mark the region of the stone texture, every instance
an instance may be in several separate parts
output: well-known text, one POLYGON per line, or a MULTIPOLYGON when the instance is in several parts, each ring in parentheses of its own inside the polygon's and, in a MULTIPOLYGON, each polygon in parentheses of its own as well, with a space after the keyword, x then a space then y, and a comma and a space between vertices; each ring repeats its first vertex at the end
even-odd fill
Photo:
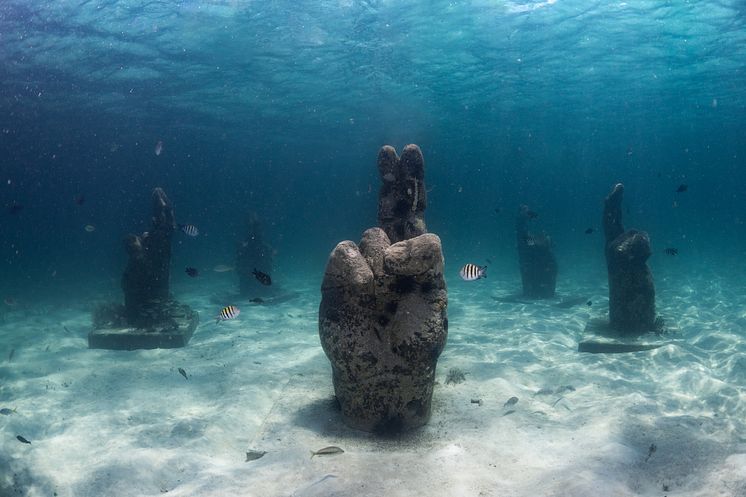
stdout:
POLYGON ((655 330, 661 326, 661 322, 656 320, 655 301, 655 290, 651 271, 646 262, 651 254, 649 235, 643 231, 633 230, 624 231, 622 220, 622 203, 624 188, 622 183, 615 185, 605 200, 603 222, 606 243, 605 252, 607 263, 609 286, 609 324, 612 329, 623 334, 638 334, 655 330))
POLYGON ((347 425, 366 431, 400 431, 420 426, 429 421, 436 362, 446 343, 447 331, 447 295, 443 273, 443 260, 439 237, 430 233, 391 245, 382 229, 373 228, 366 231, 359 247, 350 241, 340 242, 331 254, 322 285, 322 300, 320 308, 320 335, 323 348, 332 363, 334 389, 347 425))
POLYGON ((377 157, 382 183, 379 199, 379 226, 365 231, 358 246, 350 240, 339 243, 330 255, 322 285, 322 298, 319 313, 319 327, 322 346, 332 365, 333 383, 345 422, 353 428, 376 432, 397 432, 422 426, 429 421, 437 360, 445 345, 447 337, 447 293, 443 272, 444 262, 439 237, 425 232, 424 211, 426 200, 422 152, 416 145, 407 145, 400 159, 392 147, 384 146, 377 157))
POLYGON ((266 296, 273 293, 274 287, 262 285, 253 274, 253 270, 257 269, 271 275, 273 271, 273 249, 265 242, 261 219, 256 213, 250 213, 246 223, 245 238, 239 242, 236 253, 236 270, 239 280, 239 292, 241 297, 253 298, 259 296, 266 296))
POLYGON ((526 205, 521 205, 516 220, 517 245, 519 262, 524 297, 538 299, 553 298, 555 294, 556 282, 558 268, 555 256, 552 251, 552 245, 551 238, 544 233, 534 234, 528 231, 528 224, 531 219, 530 210, 526 205))
POLYGON ((427 194, 424 181, 424 159, 420 148, 416 145, 409 144, 404 148, 401 157, 397 156, 395 149, 390 146, 381 147, 378 157, 378 168, 382 183, 379 193, 378 216, 378 225, 385 231, 392 243, 414 237, 426 233, 426 227, 424 219, 424 211, 427 205, 427 194))

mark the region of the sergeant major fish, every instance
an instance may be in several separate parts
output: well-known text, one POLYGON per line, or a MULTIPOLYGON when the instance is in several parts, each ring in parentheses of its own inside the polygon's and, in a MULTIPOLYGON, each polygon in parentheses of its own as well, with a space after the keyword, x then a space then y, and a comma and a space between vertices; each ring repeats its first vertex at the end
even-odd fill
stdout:
POLYGON ((195 237, 199 235, 199 231, 197 227, 195 225, 191 224, 178 224, 178 227, 182 232, 191 237, 195 237))
POLYGON ((223 308, 220 312, 216 319, 216 324, 222 321, 231 320, 236 318, 240 313, 240 309, 232 305, 230 305, 223 308))
POLYGON ((487 266, 478 266, 471 263, 467 263, 460 269, 459 274, 462 279, 466 281, 472 281, 477 280, 482 278, 486 278, 486 270, 487 266))

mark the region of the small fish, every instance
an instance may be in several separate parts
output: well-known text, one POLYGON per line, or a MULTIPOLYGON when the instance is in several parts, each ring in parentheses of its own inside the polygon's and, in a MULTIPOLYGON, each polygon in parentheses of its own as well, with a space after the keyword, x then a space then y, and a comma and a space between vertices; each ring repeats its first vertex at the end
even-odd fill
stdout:
POLYGON ((462 279, 466 281, 472 281, 477 280, 482 278, 486 278, 486 270, 487 266, 478 266, 471 263, 467 263, 460 269, 459 274, 462 279))
POLYGON ((589 307, 593 305, 591 304, 593 304, 591 300, 588 300, 586 303, 586 305, 589 307))
POLYGON ((10 352, 8 358, 8 362, 11 362, 13 358, 15 353, 15 349, 13 347, 10 352))
POLYGON ((678 255, 678 249, 674 248, 666 248, 664 251, 665 254, 672 256, 678 255))
POLYGON ((478 404, 480 407, 483 403, 482 399, 471 399, 471 403, 474 404, 478 404))
POLYGON ((24 205, 14 201, 8 205, 7 209, 9 214, 11 215, 15 215, 22 211, 24 209, 24 205))
POLYGON ((95 231, 96 229, 94 225, 90 224, 86 224, 84 227, 84 229, 85 231, 90 233, 95 231))
POLYGON ((232 305, 230 305, 223 308, 220 312, 216 319, 216 324, 222 321, 231 320, 236 318, 240 313, 240 309, 232 305))
POLYGON ((80 206, 84 204, 86 200, 86 199, 85 195, 81 194, 79 194, 73 197, 73 202, 74 200, 75 204, 80 206))
POLYGON ((221 264, 214 266, 213 271, 216 272, 221 273, 225 272, 229 272, 234 270, 234 267, 222 264, 221 264))
POLYGON ((16 437, 18 441, 19 441, 26 444, 31 444, 31 442, 24 437, 20 435, 19 435, 16 437))
POLYGON ((504 404, 503 407, 507 407, 515 405, 519 400, 518 397, 512 396, 514 397, 509 398, 504 404))
POLYGON ((193 278, 198 276, 199 275, 199 271, 196 268, 192 267, 186 267, 185 272, 188 276, 193 278))
POLYGON ((270 275, 266 273, 259 271, 255 268, 254 269, 252 273, 259 282, 263 285, 268 286, 272 284, 272 281, 270 275))
POLYGON ((588 235, 594 233, 595 231, 595 229, 591 227, 589 227, 583 232, 588 235))
POLYGON ((494 209, 495 214, 498 215, 501 213, 501 209, 502 208, 498 207, 494 209))
POLYGON ((577 390, 574 387, 570 385, 565 385, 567 386, 561 386, 556 389, 554 393, 556 394, 560 394, 566 392, 573 392, 577 390))
POLYGON ((515 410, 509 410, 505 412, 502 416, 502 417, 510 415, 516 412, 515 410))
POLYGON ((246 458, 245 462, 248 462, 256 460, 264 456, 267 452, 263 451, 250 450, 246 452, 246 458))
POLYGON ((158 156, 162 153, 164 146, 163 142, 160 140, 158 140, 155 146, 154 151, 155 155, 158 156))
POLYGON ((0 409, 0 415, 10 415, 16 413, 16 409, 14 409, 4 408, 0 409))
POLYGON ((178 371, 184 378, 188 380, 188 377, 186 372, 183 368, 179 367, 178 370, 178 371))
POLYGON ((259 304, 261 304, 265 302, 264 299, 260 298, 261 297, 257 297, 249 300, 249 302, 259 304))
POLYGON ((315 457, 314 456, 339 454, 344 453, 344 450, 338 447, 334 446, 329 446, 321 449, 317 451, 311 451, 311 458, 315 457))
POLYGON ((675 193, 682 193, 687 191, 688 189, 688 185, 686 184, 680 184, 676 190, 675 189, 675 193))
POLYGON ((195 237, 199 235, 199 231, 197 227, 195 225, 191 224, 178 224, 178 227, 182 232, 191 237, 195 237))
POLYGON ((647 456, 645 459, 645 463, 646 462, 649 460, 653 453, 655 453, 657 449, 657 447, 654 443, 650 445, 647 456))
POLYGON ((548 395, 554 393, 554 390, 548 387, 543 387, 535 393, 533 394, 534 396, 541 395, 548 395))

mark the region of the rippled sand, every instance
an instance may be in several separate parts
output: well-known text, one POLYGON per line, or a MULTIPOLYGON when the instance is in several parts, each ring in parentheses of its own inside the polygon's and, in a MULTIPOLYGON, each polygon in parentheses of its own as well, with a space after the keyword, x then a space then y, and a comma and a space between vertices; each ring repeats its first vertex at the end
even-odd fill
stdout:
POLYGON ((746 321, 746 293, 736 282, 708 274, 699 278, 660 277, 657 283, 659 312, 677 332, 645 340, 666 343, 653 351, 614 355, 578 354, 577 343, 592 336, 584 330, 589 319, 602 316, 607 303, 604 282, 559 285, 558 292, 565 298, 581 297, 592 301, 563 309, 555 301, 535 303, 496 301, 516 290, 514 284, 493 279, 468 284, 449 278, 449 339, 439 363, 432 420, 425 429, 393 439, 381 439, 344 428, 334 407, 329 366, 317 339, 318 281, 294 283, 298 298, 275 305, 243 305, 239 320, 213 325, 225 287, 176 292, 202 314, 202 324, 186 349, 124 352, 87 350, 88 305, 10 310, 1 326, 0 407, 17 408, 17 413, 0 417, 3 447, 0 459, 0 491, 22 491, 19 495, 72 497, 103 496, 310 496, 632 496, 743 496, 746 492, 746 349, 742 331, 746 321), (310 458, 310 451, 331 445, 342 447, 345 454, 310 458), (463 383, 445 384, 446 375, 455 367, 466 373, 463 383), (268 452, 261 459, 244 462, 249 449, 268 452), (30 446, 16 441, 16 434, 31 440, 30 446), (504 406, 515 395, 519 402, 504 406))

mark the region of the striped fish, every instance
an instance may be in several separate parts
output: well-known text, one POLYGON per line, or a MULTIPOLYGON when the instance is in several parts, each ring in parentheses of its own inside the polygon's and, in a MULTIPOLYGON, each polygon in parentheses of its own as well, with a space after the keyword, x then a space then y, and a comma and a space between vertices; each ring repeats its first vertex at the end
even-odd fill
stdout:
POLYGON ((199 235, 199 231, 197 227, 195 225, 189 224, 179 224, 178 226, 181 231, 187 235, 193 237, 195 237, 199 235))
POLYGON ((486 270, 487 266, 478 266, 471 263, 467 263, 460 269, 459 274, 462 279, 466 281, 472 281, 477 280, 482 278, 486 278, 486 270))
POLYGON ((223 308, 220 312, 216 319, 216 324, 222 321, 231 320, 236 318, 240 313, 240 309, 232 305, 230 305, 223 308))

